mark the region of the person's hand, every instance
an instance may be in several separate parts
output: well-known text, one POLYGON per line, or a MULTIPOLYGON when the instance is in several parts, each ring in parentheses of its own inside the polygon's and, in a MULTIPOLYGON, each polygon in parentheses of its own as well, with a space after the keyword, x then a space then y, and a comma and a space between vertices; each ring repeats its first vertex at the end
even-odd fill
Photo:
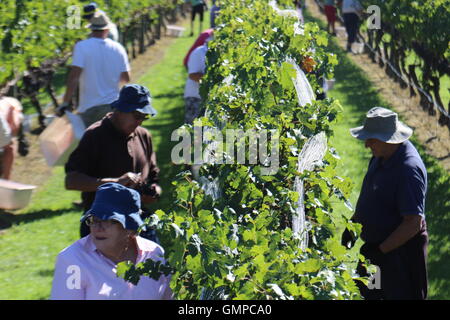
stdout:
POLYGON ((151 190, 153 190, 155 191, 150 194, 141 194, 141 196, 142 202, 147 204, 156 202, 158 200, 162 193, 162 189, 161 188, 158 184, 154 183, 150 186, 151 190))
POLYGON ((137 174, 132 172, 128 172, 126 173, 117 179, 117 183, 121 184, 127 187, 132 188, 136 187, 141 181, 141 173, 137 174))
POLYGON ((365 258, 369 259, 372 263, 376 265, 380 264, 383 260, 385 255, 384 254, 380 249, 378 244, 368 243, 364 243, 360 250, 360 252, 365 258))

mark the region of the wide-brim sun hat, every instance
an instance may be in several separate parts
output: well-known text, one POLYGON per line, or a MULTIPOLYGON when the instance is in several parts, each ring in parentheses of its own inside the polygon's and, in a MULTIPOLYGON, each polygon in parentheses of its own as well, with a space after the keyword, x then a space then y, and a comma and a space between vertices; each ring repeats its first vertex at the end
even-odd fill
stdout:
POLYGON ((115 101, 111 103, 111 107, 120 111, 128 113, 129 112, 137 111, 144 114, 147 114, 153 117, 157 114, 157 112, 152 105, 152 98, 150 93, 148 89, 142 85, 134 84, 130 84, 123 86, 119 94, 119 98, 115 101))
POLYGON ((86 27, 92 30, 93 31, 99 31, 104 30, 111 29, 112 25, 112 23, 108 17, 107 15, 102 12, 98 11, 96 11, 93 16, 90 20, 90 25, 89 23, 86 27))
POLYGON ((398 144, 407 140, 411 137, 413 130, 399 120, 397 113, 385 108, 379 107, 374 107, 368 111, 364 125, 362 126, 350 129, 350 133, 354 137, 361 140, 365 140, 373 138, 391 144, 398 144))
POLYGON ((91 216, 95 217, 101 220, 113 220, 118 221, 126 230, 138 231, 138 229, 145 230, 144 222, 140 216, 141 210, 141 201, 140 194, 135 190, 126 187, 117 183, 107 183, 102 185, 97 189, 94 202, 91 207, 83 216, 80 221, 83 223, 91 216))

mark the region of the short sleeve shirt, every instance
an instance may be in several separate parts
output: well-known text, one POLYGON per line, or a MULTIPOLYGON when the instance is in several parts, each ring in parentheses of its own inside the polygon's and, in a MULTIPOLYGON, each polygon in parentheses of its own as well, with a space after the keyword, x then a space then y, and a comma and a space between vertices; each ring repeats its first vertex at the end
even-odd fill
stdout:
MULTIPOLYGON (((207 45, 202 45, 193 50, 189 57, 188 62, 188 74, 199 73, 204 74, 206 69, 206 61, 207 45)), ((193 80, 188 77, 185 87, 184 98, 193 97, 201 99, 199 91, 199 83, 193 80)))
POLYGON ((119 43, 108 38, 103 39, 92 37, 85 40, 79 41, 74 48, 72 65, 83 69, 80 78, 80 92, 78 112, 82 113, 94 106, 111 103, 117 99, 119 95, 119 90, 120 76, 122 72, 130 71, 130 67, 127 54, 124 47, 119 43))
POLYGON ((400 225, 405 215, 420 215, 425 218, 425 199, 427 187, 427 175, 425 167, 421 158, 414 146, 409 141, 405 141, 399 147, 395 153, 386 162, 382 163, 380 158, 372 158, 366 175, 364 179, 361 191, 356 208, 355 217, 355 221, 362 224, 363 227, 361 236, 364 241, 372 243, 378 243, 383 241, 400 225))
MULTIPOLYGON (((111 122, 109 114, 102 120, 95 123, 87 129, 77 147, 70 156, 68 161, 65 166, 66 173, 76 171, 97 178, 115 178, 119 177, 127 172, 142 173, 142 179, 146 179, 151 183, 158 181, 159 168, 157 166, 155 153, 153 149, 151 136, 147 130, 140 126, 128 137, 118 131, 111 122)), ((95 197, 95 192, 82 192, 83 206, 85 210, 89 209, 95 197)))

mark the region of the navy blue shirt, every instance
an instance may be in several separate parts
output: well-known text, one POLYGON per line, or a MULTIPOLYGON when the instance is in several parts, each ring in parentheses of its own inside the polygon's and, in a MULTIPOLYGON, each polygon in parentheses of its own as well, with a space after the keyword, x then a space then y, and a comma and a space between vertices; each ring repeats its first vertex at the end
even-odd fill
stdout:
MULTIPOLYGON (((427 187, 427 175, 425 167, 421 158, 414 146, 408 141, 404 141, 391 157, 386 162, 382 163, 381 158, 373 157, 370 161, 368 170, 364 179, 360 195, 357 203, 354 221, 362 224, 362 230, 361 237, 365 242, 374 243, 379 243, 385 240, 400 224, 406 215, 420 215, 425 218, 425 198, 427 187)), ((424 223, 422 228, 426 228, 424 223)))

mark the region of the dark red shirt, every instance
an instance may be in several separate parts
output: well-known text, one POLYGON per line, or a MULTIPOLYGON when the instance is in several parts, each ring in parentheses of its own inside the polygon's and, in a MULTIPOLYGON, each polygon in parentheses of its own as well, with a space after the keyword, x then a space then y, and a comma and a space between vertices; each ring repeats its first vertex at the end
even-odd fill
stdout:
MULTIPOLYGON (((152 183, 158 182, 159 169, 156 162, 156 157, 153 147, 150 133, 144 128, 139 126, 130 136, 126 136, 115 128, 110 119, 110 114, 106 117, 90 126, 86 131, 77 147, 70 156, 68 161, 65 166, 66 174, 70 172, 79 172, 95 178, 117 178, 128 172, 141 173, 142 179, 152 183)), ((95 192, 82 192, 83 206, 85 210, 89 209, 95 197, 95 192)))

